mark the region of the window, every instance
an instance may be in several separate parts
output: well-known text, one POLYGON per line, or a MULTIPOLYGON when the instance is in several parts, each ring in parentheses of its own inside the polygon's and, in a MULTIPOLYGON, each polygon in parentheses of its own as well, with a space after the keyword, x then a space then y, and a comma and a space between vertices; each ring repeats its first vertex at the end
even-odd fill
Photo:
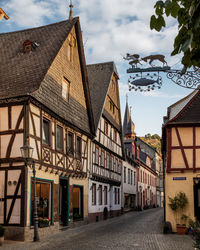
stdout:
POLYGON ((104 131, 105 135, 108 135, 108 122, 106 120, 104 123, 104 131))
POLYGON ((63 149, 63 128, 58 125, 56 127, 56 149, 61 150, 63 149))
POLYGON ((122 166, 122 162, 120 160, 119 163, 118 168, 119 166, 118 171, 118 173, 121 173, 122 166))
POLYGON ((76 145, 76 157, 77 159, 81 159, 82 149, 82 141, 81 137, 77 136, 76 145))
POLYGON ((69 155, 73 155, 74 153, 74 144, 73 133, 69 132, 68 131, 67 142, 67 154, 69 155))
POLYGON ((107 205, 107 193, 108 189, 107 191, 107 186, 105 186, 104 189, 104 205, 107 205))
POLYGON ((115 195, 115 204, 117 204, 117 188, 114 189, 115 195))
POLYGON ((104 167, 105 157, 105 153, 102 149, 101 151, 101 166, 104 167))
POLYGON ((114 193, 115 191, 115 204, 120 204, 120 189, 119 188, 115 188, 114 193))
POLYGON ((118 160, 119 159, 115 158, 115 172, 118 172, 118 160))
POLYGON ((70 87, 70 83, 65 77, 62 82, 62 97, 68 101, 69 101, 69 95, 70 87))
POLYGON ((128 169, 128 184, 130 184, 130 169, 128 169))
POLYGON ((95 162, 98 166, 99 162, 99 149, 100 148, 96 147, 95 156, 95 162))
POLYGON ((70 62, 72 62, 73 56, 73 43, 72 45, 73 41, 73 37, 70 33, 68 40, 67 51, 67 57, 70 62))
POLYGON ((133 183, 133 171, 131 169, 131 186, 133 183))
POLYGON ((136 185, 136 172, 134 172, 134 185, 136 185))
POLYGON ((126 167, 124 167, 124 183, 126 183, 126 167))
MULTIPOLYGON (((50 221, 51 221, 52 202, 52 186, 51 182, 47 182, 36 180, 36 187, 37 203, 37 207, 38 217, 46 219, 50 221)), ((34 194, 33 181, 32 179, 32 183, 31 202, 31 223, 33 226, 34 200, 34 194)))
POLYGON ((106 165, 107 169, 109 169, 109 165, 110 157, 108 153, 107 152, 106 163, 107 161, 106 165))
POLYGON ((102 185, 99 185, 99 189, 98 187, 99 191, 99 205, 102 205, 102 185))
POLYGON ((96 205, 96 184, 93 183, 92 186, 92 205, 96 205))
POLYGON ((118 131, 114 130, 114 140, 117 144, 117 132, 118 131))
POLYGON ((110 168, 113 172, 113 156, 110 157, 110 163, 111 161, 110 166, 110 168))
POLYGON ((46 144, 50 145, 50 121, 44 118, 43 117, 42 126, 42 140, 44 144, 46 144))

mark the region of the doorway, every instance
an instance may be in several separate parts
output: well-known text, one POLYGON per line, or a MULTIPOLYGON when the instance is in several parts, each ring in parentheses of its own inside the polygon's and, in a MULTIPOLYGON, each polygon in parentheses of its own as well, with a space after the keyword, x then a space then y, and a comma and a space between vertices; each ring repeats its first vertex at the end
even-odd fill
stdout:
POLYGON ((64 179, 60 178, 60 207, 59 205, 60 209, 60 219, 61 225, 66 226, 68 225, 68 211, 69 207, 68 198, 68 179, 64 179))
POLYGON ((73 219, 74 221, 78 220, 82 220, 83 218, 83 188, 82 186, 74 185, 73 188, 73 219))
POLYGON ((197 183, 199 184, 195 184, 194 182, 194 211, 196 219, 200 222, 200 182, 197 183))

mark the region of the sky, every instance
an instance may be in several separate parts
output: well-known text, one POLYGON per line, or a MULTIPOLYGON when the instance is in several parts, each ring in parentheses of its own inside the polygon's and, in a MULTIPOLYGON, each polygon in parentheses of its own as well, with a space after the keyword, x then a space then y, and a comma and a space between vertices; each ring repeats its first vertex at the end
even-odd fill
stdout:
MULTIPOLYGON (((181 69, 180 63, 181 55, 170 58, 170 53, 173 48, 173 41, 178 29, 177 24, 175 19, 167 18, 167 27, 160 32, 152 31, 149 26, 150 18, 154 11, 153 7, 157 0, 73 0, 73 6, 74 16, 79 16, 82 31, 86 60, 86 64, 98 63, 110 61, 114 61, 120 78, 119 83, 122 123, 123 122, 126 99, 126 95, 128 95, 128 103, 131 108, 131 113, 132 119, 135 124, 135 131, 138 136, 143 136, 148 133, 161 135, 162 122, 163 118, 167 113, 167 107, 189 94, 193 90, 183 88, 173 83, 171 80, 167 79, 165 73, 161 73, 163 80, 163 84, 161 89, 143 93, 128 90, 128 82, 129 74, 125 72, 131 66, 123 58, 127 53, 140 55, 140 57, 148 56, 152 54, 163 54, 169 66, 173 69, 181 69)), ((36 27, 68 19, 69 13, 69 0, 0 0, 0 6, 10 17, 9 21, 0 21, 0 33, 9 32, 36 27)))

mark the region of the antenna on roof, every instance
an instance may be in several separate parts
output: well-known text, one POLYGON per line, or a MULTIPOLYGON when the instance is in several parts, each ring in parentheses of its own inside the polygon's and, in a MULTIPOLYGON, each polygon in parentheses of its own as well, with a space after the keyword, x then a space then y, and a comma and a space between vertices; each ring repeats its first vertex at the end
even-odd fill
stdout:
POLYGON ((69 18, 70 20, 73 19, 73 7, 74 7, 72 3, 72 0, 70 0, 70 3, 69 8, 70 6, 69 18))

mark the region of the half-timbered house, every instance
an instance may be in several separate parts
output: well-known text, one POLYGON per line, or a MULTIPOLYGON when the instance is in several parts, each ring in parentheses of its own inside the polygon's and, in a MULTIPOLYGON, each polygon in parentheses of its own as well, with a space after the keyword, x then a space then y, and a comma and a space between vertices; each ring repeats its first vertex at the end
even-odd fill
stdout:
MULTIPOLYGON (((39 219, 48 219, 50 223, 49 232, 61 226, 65 226, 77 220, 86 220, 88 213, 88 185, 87 172, 90 159, 88 150, 92 136, 95 132, 87 76, 79 19, 75 18, 65 21, 37 28, 9 33, 0 34, 0 84, 1 88, 0 95, 0 223, 6 227, 6 238, 23 240, 33 234, 33 189, 32 170, 30 166, 26 167, 19 148, 26 144, 34 148, 33 158, 36 164, 36 179, 38 211, 39 219)), ((120 184, 120 174, 113 171, 113 181, 120 184)), ((116 144, 116 155, 121 154, 120 147, 116 144)), ((119 120, 120 115, 117 112, 119 107, 116 103, 116 112, 119 120)), ((117 139, 120 145, 119 133, 117 133, 117 139)), ((40 229, 39 234, 48 231, 40 229)), ((119 124, 115 131, 120 131, 119 124)))
POLYGON ((92 106, 93 110, 96 136, 92 142, 91 153, 91 164, 89 170, 89 208, 88 215, 89 221, 97 221, 110 216, 114 216, 119 214, 121 209, 121 177, 123 153, 122 150, 122 132, 118 81, 118 74, 115 66, 113 62, 89 65, 87 67, 92 106))
POLYGON ((169 201, 169 197, 173 197, 181 191, 185 193, 188 199, 188 203, 183 213, 193 219, 200 221, 200 159, 199 155, 200 149, 200 114, 199 110, 200 104, 200 90, 198 89, 187 96, 169 107, 168 108, 167 116, 164 117, 163 132, 163 142, 162 147, 165 170, 164 168, 165 184, 165 220, 171 222, 173 231, 176 231, 176 223, 185 223, 185 221, 176 221, 176 218, 173 212, 168 205, 169 201))

